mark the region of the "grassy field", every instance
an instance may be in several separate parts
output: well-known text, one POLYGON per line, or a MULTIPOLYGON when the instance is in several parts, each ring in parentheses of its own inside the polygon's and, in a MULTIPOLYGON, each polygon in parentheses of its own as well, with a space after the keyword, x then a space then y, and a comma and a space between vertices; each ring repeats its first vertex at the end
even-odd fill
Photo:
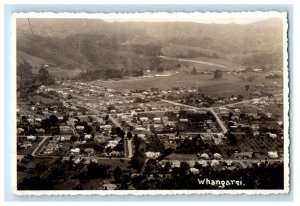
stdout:
POLYGON ((120 80, 114 80, 106 81, 98 80, 93 82, 93 84, 110 88, 118 90, 127 90, 146 89, 155 88, 166 89, 170 89, 174 87, 188 87, 201 88, 203 92, 209 95, 222 96, 226 94, 239 94, 245 90, 244 86, 247 85, 245 81, 235 76, 227 74, 224 74, 222 79, 213 79, 213 74, 200 75, 183 74, 179 75, 166 77, 140 78, 135 78, 120 80))

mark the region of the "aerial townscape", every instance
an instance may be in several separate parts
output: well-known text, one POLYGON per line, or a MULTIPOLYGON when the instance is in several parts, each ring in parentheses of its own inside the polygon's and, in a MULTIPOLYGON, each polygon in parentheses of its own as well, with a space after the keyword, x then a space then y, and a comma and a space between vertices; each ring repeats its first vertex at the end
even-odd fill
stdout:
POLYGON ((106 22, 101 20, 75 19, 17 19, 17 90, 16 121, 17 185, 18 190, 187 190, 242 189, 284 189, 285 138, 284 131, 284 94, 282 42, 282 23, 280 19, 270 19, 244 24, 213 24, 166 22, 155 23, 127 22, 106 22))

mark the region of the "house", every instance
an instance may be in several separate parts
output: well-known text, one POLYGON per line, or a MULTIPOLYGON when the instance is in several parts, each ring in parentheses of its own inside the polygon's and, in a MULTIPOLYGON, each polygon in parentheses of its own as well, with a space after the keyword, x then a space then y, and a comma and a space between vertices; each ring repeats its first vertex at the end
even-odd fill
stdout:
POLYGON ((43 152, 43 154, 48 155, 49 155, 53 154, 53 150, 46 148, 43 152))
POLYGON ((117 187, 117 185, 115 184, 104 184, 101 189, 106 190, 115 190, 117 187))
POLYGON ((110 131, 112 127, 111 125, 106 125, 102 126, 101 124, 100 129, 103 129, 107 131, 110 131))
POLYGON ((267 117, 267 118, 271 118, 273 116, 272 113, 265 113, 267 117))
POLYGON ((29 147, 32 147, 32 144, 30 142, 26 141, 19 147, 26 149, 29 147))
POLYGON ((279 157, 277 152, 275 151, 269 151, 268 153, 268 157, 272 159, 275 159, 279 157))
POLYGON ((36 140, 36 136, 34 136, 30 135, 29 137, 28 135, 26 139, 32 141, 36 140))
POLYGON ((232 157, 235 158, 248 158, 249 159, 253 157, 253 152, 237 152, 233 153, 232 157))
POLYGON ((32 123, 34 122, 34 119, 30 118, 29 119, 28 117, 27 122, 32 123))
POLYGON ((63 134, 69 133, 73 131, 72 130, 70 126, 66 125, 60 125, 59 128, 60 133, 63 134))
POLYGON ((24 129, 22 128, 17 128, 17 134, 21 134, 24 133, 24 129))
POLYGON ((105 147, 105 148, 109 148, 109 147, 113 148, 117 146, 118 142, 119 141, 113 140, 109 141, 109 142, 105 147))
POLYGON ((140 117, 140 121, 143 122, 148 122, 149 120, 149 118, 147 117, 140 117))
POLYGON ((155 158, 159 157, 160 153, 161 152, 145 152, 145 154, 147 157, 148 158, 155 158))
POLYGON ((259 136, 260 133, 258 131, 254 131, 253 134, 253 136, 259 136))
POLYGON ((253 130, 258 130, 259 129, 259 125, 257 124, 252 124, 251 127, 253 130))
POLYGON ((180 119, 178 119, 180 120, 178 121, 183 123, 184 122, 188 122, 188 119, 184 118, 180 119))
POLYGON ((76 164, 80 163, 82 159, 80 158, 82 157, 75 157, 72 159, 75 164, 76 164))
POLYGON ((76 126, 76 129, 79 130, 84 130, 86 128, 83 126, 76 126))
POLYGON ((41 135, 45 134, 45 130, 42 128, 40 128, 35 131, 39 132, 37 133, 41 135))
POLYGON ((41 122, 43 120, 40 118, 35 118, 36 123, 37 122, 41 122))
POLYGON ((219 113, 222 114, 226 114, 230 112, 230 110, 228 108, 222 107, 220 108, 219 109, 219 113))
POLYGON ((206 120, 205 122, 208 124, 212 124, 214 122, 211 120, 206 120))
POLYGON ((66 141, 67 139, 63 136, 61 136, 56 139, 59 141, 66 141))
POLYGON ((63 156, 62 162, 63 161, 70 161, 70 156, 63 156))
POLYGON ((95 121, 95 122, 101 124, 99 125, 104 125, 105 123, 104 119, 102 118, 97 118, 95 121))
POLYGON ((142 132, 147 131, 147 129, 143 127, 136 127, 135 130, 137 131, 141 131, 142 132))
POLYGON ((88 154, 89 155, 95 154, 94 153, 94 149, 92 148, 87 148, 83 150, 85 151, 84 152, 88 154))
POLYGON ((198 157, 202 159, 209 159, 210 158, 208 154, 206 153, 202 153, 201 156, 198 152, 198 157))
POLYGON ((85 134, 84 137, 85 140, 89 140, 92 139, 92 135, 90 134, 85 134))
POLYGON ((240 111, 240 109, 236 108, 235 107, 234 112, 239 113, 240 111))
POLYGON ((118 151, 113 151, 109 154, 114 157, 118 157, 122 156, 122 153, 118 151))
POLYGON ((58 143, 58 141, 56 140, 49 140, 48 142, 48 146, 47 144, 46 148, 50 148, 51 150, 55 150, 59 148, 58 143))
POLYGON ((74 148, 76 149, 71 149, 70 152, 72 155, 76 155, 80 154, 80 149, 78 148, 74 148))
POLYGON ((271 133, 270 132, 269 137, 273 139, 277 138, 277 134, 273 134, 271 133))
POLYGON ((161 122, 161 118, 160 117, 157 117, 153 118, 153 121, 156 123, 160 123, 161 122))
POLYGON ((167 126, 175 126, 176 124, 176 122, 174 121, 165 121, 164 124, 165 126, 169 125, 167 126))
POLYGON ((190 172, 193 174, 199 174, 199 169, 193 168, 194 167, 190 168, 190 172))
POLYGON ((215 159, 221 159, 222 157, 222 155, 218 153, 214 153, 213 156, 215 159))

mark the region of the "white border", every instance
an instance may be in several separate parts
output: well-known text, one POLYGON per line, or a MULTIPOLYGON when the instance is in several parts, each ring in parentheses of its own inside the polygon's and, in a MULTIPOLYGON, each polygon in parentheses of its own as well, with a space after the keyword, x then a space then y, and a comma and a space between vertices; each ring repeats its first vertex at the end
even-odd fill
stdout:
MULTIPOLYGON (((96 195, 164 195, 209 194, 216 194, 214 195, 223 194, 249 194, 253 195, 260 194, 288 194, 290 185, 289 153, 289 118, 288 113, 289 109, 288 66, 288 56, 287 47, 288 43, 287 34, 288 29, 287 18, 287 12, 279 12, 271 11, 270 13, 276 17, 283 19, 283 51, 284 57, 283 59, 284 77, 284 143, 284 190, 128 190, 122 191, 86 190, 79 191, 75 190, 62 190, 40 191, 18 191, 16 188, 16 164, 13 164, 15 173, 13 181, 14 185, 14 194, 21 195, 96 195)), ((64 13, 42 12, 40 13, 31 12, 27 13, 14 13, 12 17, 12 32, 13 36, 12 41, 13 50, 11 55, 12 59, 13 74, 16 80, 16 18, 103 18, 103 16, 107 17, 107 21, 120 21, 124 17, 124 13, 97 14, 79 13, 64 13)), ((163 21, 181 21, 183 20, 178 18, 177 14, 180 16, 195 14, 206 16, 222 14, 223 17, 229 17, 238 13, 247 17, 258 14, 260 16, 265 16, 261 13, 268 13, 258 11, 256 12, 211 12, 199 13, 201 12, 193 13, 169 13, 159 12, 151 13, 155 15, 156 21, 160 21, 164 19, 163 21), (166 16, 171 16, 176 15, 170 18, 163 18, 166 16)), ((141 18, 137 21, 149 21, 149 13, 127 13, 132 16, 128 19, 140 16, 141 18)), ((16 148, 14 147, 11 154, 11 159, 16 161, 16 148)), ((16 105, 16 92, 13 103, 16 105)), ((13 128, 16 128, 16 121, 14 121, 13 128)), ((16 91, 16 83, 13 87, 14 91, 16 91)), ((16 146, 16 138, 12 144, 16 146)), ((16 130, 15 132, 14 131, 16 137, 16 130)))

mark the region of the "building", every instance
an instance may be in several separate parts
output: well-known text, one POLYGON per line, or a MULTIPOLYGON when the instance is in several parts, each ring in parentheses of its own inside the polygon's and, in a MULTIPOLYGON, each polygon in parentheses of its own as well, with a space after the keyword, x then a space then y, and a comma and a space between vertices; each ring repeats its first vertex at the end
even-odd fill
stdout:
POLYGON ((32 141, 36 140, 36 136, 34 136, 30 135, 29 137, 28 135, 26 139, 32 141))
POLYGON ((74 148, 76 149, 71 149, 70 152, 72 155, 79 155, 80 153, 80 149, 78 148, 74 148))
POLYGON ((60 125, 59 127, 61 135, 62 134, 64 134, 72 132, 71 127, 67 125, 60 125))
POLYGON ((92 148, 87 148, 83 150, 85 151, 84 152, 88 154, 89 155, 95 154, 94 153, 94 149, 92 148))

